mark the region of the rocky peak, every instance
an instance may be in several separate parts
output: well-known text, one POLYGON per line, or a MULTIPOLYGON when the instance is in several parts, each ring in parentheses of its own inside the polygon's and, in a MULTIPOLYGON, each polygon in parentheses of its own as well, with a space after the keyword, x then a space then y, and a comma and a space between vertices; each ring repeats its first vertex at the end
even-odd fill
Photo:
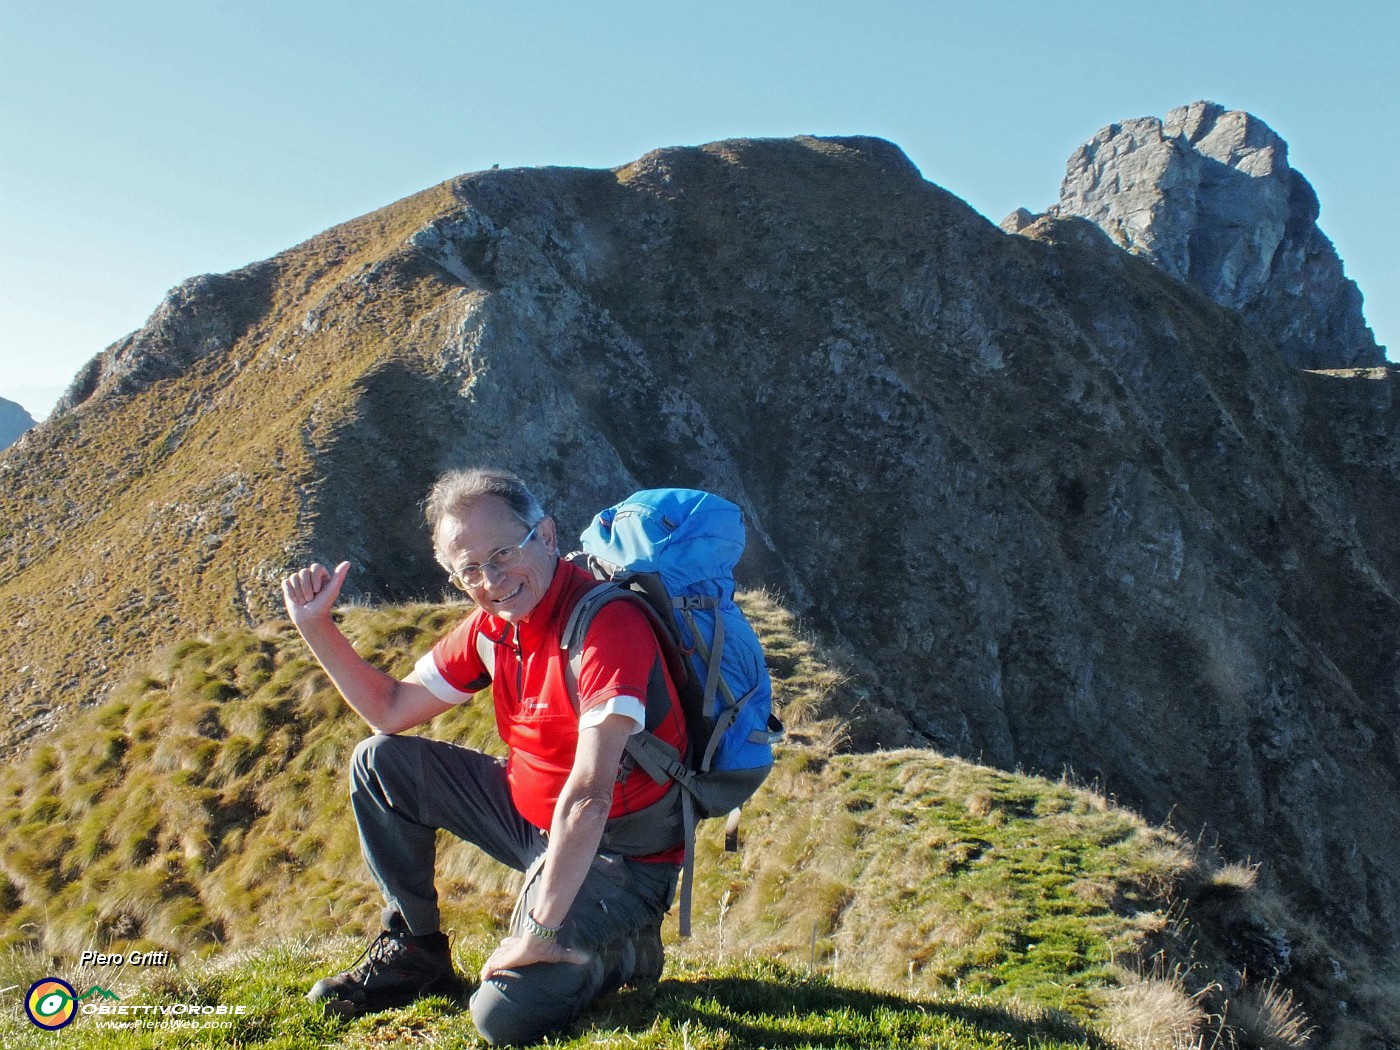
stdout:
MULTIPOLYGON (((1287 143, 1256 116, 1205 101, 1171 110, 1164 119, 1147 117, 1109 125, 1072 153, 1053 216, 1085 218, 1102 228, 1114 242, 1238 313, 1278 348, 1287 363, 1304 368, 1372 367, 1384 364, 1384 352, 1363 319, 1361 293, 1345 273, 1334 246, 1317 226, 1318 200, 1308 181, 1289 165, 1287 143)), ((1014 232, 1028 226, 1033 217, 1018 210, 1002 226, 1014 232)))

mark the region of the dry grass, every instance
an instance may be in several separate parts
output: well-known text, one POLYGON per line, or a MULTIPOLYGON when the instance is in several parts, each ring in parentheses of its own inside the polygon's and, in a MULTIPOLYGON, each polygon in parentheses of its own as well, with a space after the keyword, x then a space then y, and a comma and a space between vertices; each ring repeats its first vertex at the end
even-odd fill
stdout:
POLYGON ((1123 985, 1110 993, 1103 1015, 1103 1030, 1107 1037, 1124 1050, 1200 1050, 1210 1016, 1201 1004, 1207 990, 1187 991, 1185 971, 1178 968, 1169 974, 1128 978, 1123 985))
POLYGON ((19 748, 37 715, 46 729, 105 690, 155 649, 191 632, 277 615, 277 577, 307 555, 318 512, 318 460, 365 407, 364 376, 394 361, 432 372, 438 362, 414 358, 446 292, 437 280, 421 280, 386 297, 367 290, 364 278, 373 265, 402 252, 405 239, 429 220, 459 207, 450 187, 439 186, 334 229, 276 257, 268 310, 227 352, 211 354, 162 382, 158 396, 100 396, 35 428, 22 447, 6 452, 6 484, 0 487, 0 607, 15 628, 0 641, 0 750, 19 748), (313 310, 323 319, 319 329, 303 326, 313 310), (416 312, 415 332, 405 331, 416 312))
POLYGON ((1214 869, 1210 873, 1206 885, 1211 891, 1239 894, 1244 894, 1254 889, 1258 884, 1260 865, 1252 862, 1233 862, 1214 869))
POLYGON ((774 594, 761 588, 739 591, 734 598, 763 641, 765 661, 773 678, 775 706, 781 709, 789 732, 793 738, 825 750, 834 750, 841 743, 852 703, 848 689, 852 678, 822 655, 814 638, 804 630, 774 594))
POLYGON ((1226 1010, 1226 1022, 1246 1045, 1265 1050, 1292 1050, 1309 1045, 1316 1028, 1295 1000, 1292 990, 1282 987, 1274 978, 1255 986, 1247 987, 1229 1001, 1226 1010))

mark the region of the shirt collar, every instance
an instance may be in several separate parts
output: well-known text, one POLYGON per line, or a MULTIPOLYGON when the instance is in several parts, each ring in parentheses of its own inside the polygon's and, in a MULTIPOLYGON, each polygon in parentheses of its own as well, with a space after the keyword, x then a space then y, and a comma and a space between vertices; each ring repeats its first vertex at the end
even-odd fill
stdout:
POLYGON ((543 638, 560 611, 569 588, 569 578, 574 567, 561 558, 557 558, 551 582, 544 595, 526 619, 518 625, 517 639, 523 642, 528 641, 533 642, 543 638))

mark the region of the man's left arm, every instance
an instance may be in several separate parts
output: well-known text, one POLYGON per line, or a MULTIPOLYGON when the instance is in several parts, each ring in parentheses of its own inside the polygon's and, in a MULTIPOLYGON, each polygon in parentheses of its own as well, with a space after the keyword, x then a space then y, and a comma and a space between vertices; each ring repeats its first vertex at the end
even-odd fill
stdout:
MULTIPOLYGON (((594 860, 611 809, 618 771, 626 743, 637 724, 632 718, 614 712, 597 725, 580 731, 574 764, 555 808, 539 890, 532 909, 533 920, 542 926, 556 928, 562 924, 594 860)), ((543 962, 583 963, 588 955, 559 945, 556 939, 526 934, 506 938, 486 962, 481 974, 483 982, 497 971, 543 962)))

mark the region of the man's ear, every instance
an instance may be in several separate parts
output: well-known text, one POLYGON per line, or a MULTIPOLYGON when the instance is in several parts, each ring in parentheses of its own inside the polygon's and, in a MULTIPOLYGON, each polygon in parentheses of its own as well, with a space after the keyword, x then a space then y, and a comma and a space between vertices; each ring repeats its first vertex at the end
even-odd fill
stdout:
POLYGON ((560 553, 557 541, 557 528, 555 520, 550 516, 546 516, 542 521, 539 527, 539 535, 546 546, 556 554, 560 553))

